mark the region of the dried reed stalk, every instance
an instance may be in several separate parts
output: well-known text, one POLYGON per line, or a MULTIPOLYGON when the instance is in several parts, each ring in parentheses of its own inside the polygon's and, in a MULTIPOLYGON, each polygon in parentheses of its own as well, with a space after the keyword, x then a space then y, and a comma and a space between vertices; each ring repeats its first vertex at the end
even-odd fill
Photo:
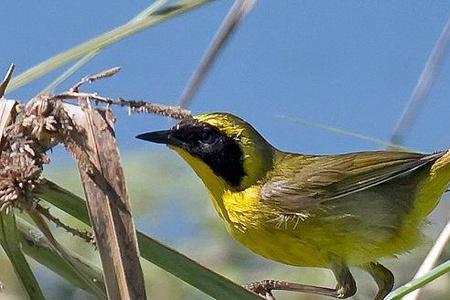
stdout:
POLYGON ((86 196, 90 216, 94 229, 97 245, 102 262, 106 286, 109 299, 146 299, 143 274, 139 261, 139 253, 135 228, 132 218, 129 201, 118 149, 114 134, 114 116, 110 110, 94 110, 87 102, 84 108, 72 105, 64 104, 64 108, 72 119, 79 134, 79 138, 75 140, 83 142, 76 147, 70 146, 75 157, 79 159, 79 169, 86 196))

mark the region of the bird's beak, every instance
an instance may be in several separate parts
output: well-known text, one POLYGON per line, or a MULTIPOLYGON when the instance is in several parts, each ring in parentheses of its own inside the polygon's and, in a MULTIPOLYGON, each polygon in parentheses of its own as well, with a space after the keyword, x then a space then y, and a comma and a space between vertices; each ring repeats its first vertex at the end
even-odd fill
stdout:
POLYGON ((136 136, 136 138, 143 140, 161 144, 174 145, 179 143, 176 143, 176 140, 171 137, 171 130, 161 130, 163 131, 159 131, 144 133, 136 136))

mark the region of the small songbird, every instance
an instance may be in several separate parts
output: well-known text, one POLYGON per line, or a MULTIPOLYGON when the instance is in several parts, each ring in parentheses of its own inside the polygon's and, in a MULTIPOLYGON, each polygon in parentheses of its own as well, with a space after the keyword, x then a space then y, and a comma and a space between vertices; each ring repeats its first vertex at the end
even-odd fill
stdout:
POLYGON ((348 298, 357 292, 356 283, 348 267, 355 266, 368 272, 379 286, 375 300, 381 300, 393 289, 394 275, 378 261, 384 258, 396 256, 414 248, 422 241, 421 229, 426 222, 427 215, 434 209, 450 182, 450 150, 432 154, 386 151, 372 151, 333 155, 310 155, 280 151, 272 146, 247 122, 229 113, 207 113, 183 120, 171 129, 141 134, 136 138, 167 145, 184 158, 202 180, 209 191, 216 210, 225 223, 228 230, 236 239, 254 252, 266 258, 294 266, 329 268, 334 273, 337 283, 335 289, 271 280, 253 283, 245 286, 256 293, 273 299, 272 290, 285 290, 319 294, 339 298, 348 298))

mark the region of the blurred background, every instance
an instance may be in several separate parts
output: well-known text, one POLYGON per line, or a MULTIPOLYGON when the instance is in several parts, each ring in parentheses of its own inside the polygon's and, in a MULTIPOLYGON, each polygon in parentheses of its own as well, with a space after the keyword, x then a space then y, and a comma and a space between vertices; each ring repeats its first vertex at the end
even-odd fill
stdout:
MULTIPOLYGON (((214 111, 229 111, 251 122, 274 145, 285 150, 308 153, 328 154, 353 151, 382 149, 382 145, 300 124, 297 119, 306 119, 388 141, 434 45, 450 16, 450 1, 292 1, 260 1, 236 32, 213 68, 191 107, 194 113, 214 111)), ((288 267, 258 257, 232 239, 226 232, 212 205, 202 184, 192 171, 177 155, 166 148, 135 140, 137 133, 169 127, 172 121, 152 115, 128 115, 125 110, 115 109, 117 116, 117 133, 137 224, 139 229, 237 282, 244 283, 268 278, 331 286, 335 284, 330 272, 318 269, 288 267)), ((78 73, 56 89, 62 92, 84 75, 120 65, 123 70, 115 77, 84 88, 108 96, 176 104, 186 83, 233 2, 224 0, 214 2, 131 37, 106 49, 78 73)), ((17 64, 16 75, 49 57, 124 23, 151 3, 147 1, 17 1, 3 0, 0 12, 3 30, 0 51, 0 71, 5 72, 11 62, 17 64)), ((450 147, 450 65, 446 61, 416 122, 406 136, 405 145, 418 151, 431 152, 450 147)), ((439 232, 450 217, 450 202, 447 194, 430 217, 430 223, 426 230, 428 239, 419 249, 395 259, 387 259, 384 263, 394 271, 397 286, 407 282, 414 274, 439 232)), ((205 295, 149 263, 143 262, 148 286, 152 299, 210 299, 205 295)), ((45 176, 82 196, 81 184, 72 158, 61 148, 56 148, 51 155, 53 162, 45 172, 45 176)), ((43 267, 33 264, 46 294, 51 299, 89 299, 88 295, 43 267)), ((1 299, 21 299, 25 297, 4 253, 0 251, 0 280, 5 287, 0 295, 1 299)), ((52 73, 10 94, 8 98, 25 100, 34 96, 60 74, 62 70, 52 73)), ((450 299, 450 276, 446 275, 428 286, 421 299, 450 299)), ((355 270, 360 290, 353 299, 367 299, 375 292, 375 285, 365 273, 355 270)), ((64 232, 59 232, 59 237, 68 247, 77 248, 82 255, 99 263, 95 252, 64 232)), ((278 293, 277 299, 324 299, 300 294, 278 293)), ((442 259, 450 257, 450 246, 442 259)))

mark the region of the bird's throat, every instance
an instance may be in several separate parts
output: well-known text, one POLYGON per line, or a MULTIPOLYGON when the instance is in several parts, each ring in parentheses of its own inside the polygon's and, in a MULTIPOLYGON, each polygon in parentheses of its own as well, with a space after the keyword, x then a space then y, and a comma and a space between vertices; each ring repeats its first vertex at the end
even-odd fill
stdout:
POLYGON ((202 181, 208 190, 211 198, 215 207, 221 218, 228 220, 228 215, 223 203, 223 196, 226 190, 227 191, 233 188, 221 177, 216 175, 208 165, 200 159, 190 154, 186 151, 180 148, 176 147, 168 146, 177 152, 191 167, 202 181))

